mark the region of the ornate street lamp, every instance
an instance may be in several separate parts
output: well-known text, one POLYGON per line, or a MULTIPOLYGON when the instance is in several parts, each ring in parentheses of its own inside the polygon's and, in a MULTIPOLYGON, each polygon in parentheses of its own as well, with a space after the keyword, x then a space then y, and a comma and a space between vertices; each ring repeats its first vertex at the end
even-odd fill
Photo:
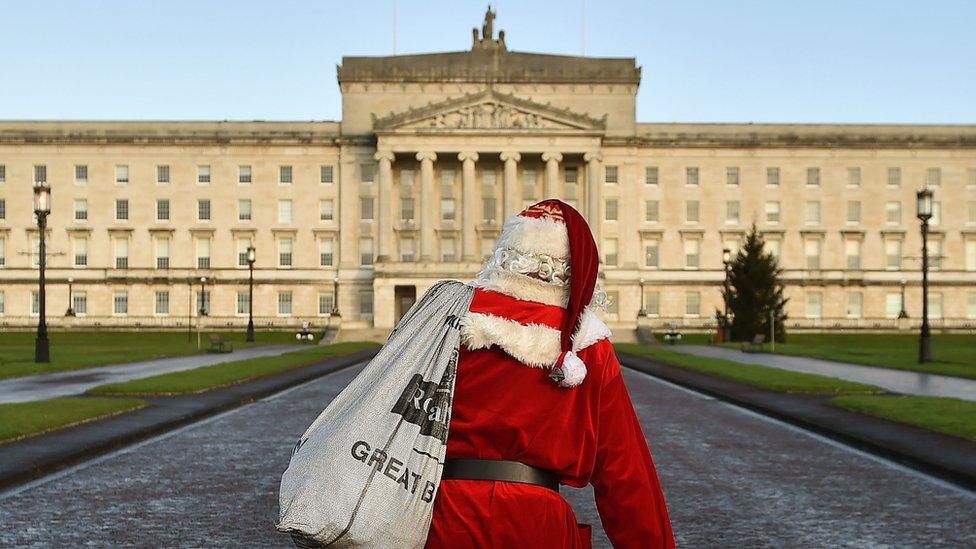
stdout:
POLYGON ((72 286, 73 282, 73 278, 69 277, 67 280, 68 284, 68 307, 65 314, 65 317, 73 317, 77 315, 73 308, 72 286))
POLYGON ((202 317, 207 315, 206 314, 204 292, 204 286, 207 280, 206 277, 199 277, 200 287, 200 292, 198 298, 197 336, 197 349, 201 349, 201 333, 202 317))
POLYGON ((906 292, 907 280, 902 278, 900 282, 901 288, 901 308, 897 318, 902 319, 907 319, 908 317, 906 306, 906 292))
POLYGON ((51 190, 47 183, 42 181, 37 183, 33 189, 34 195, 34 212, 36 216, 39 233, 39 256, 38 260, 39 272, 39 319, 35 347, 35 363, 50 363, 49 343, 46 322, 46 305, 45 282, 46 255, 45 234, 47 218, 51 211, 50 202, 51 190))
POLYGON ((647 316, 647 312, 645 306, 645 280, 642 278, 639 279, 640 291, 640 308, 638 312, 638 318, 647 316))
POLYGON ((921 223, 922 253, 922 320, 919 345, 919 363, 932 362, 931 336, 928 315, 928 252, 927 247, 928 225, 933 213, 933 190, 926 188, 917 191, 917 216, 921 223))
POLYGON ((729 313, 730 275, 731 250, 728 248, 723 248, 723 264, 724 268, 723 295, 724 308, 723 327, 723 341, 728 342, 731 338, 731 331, 729 313))
POLYGON ((254 245, 250 245, 247 249, 247 260, 249 267, 249 290, 248 313, 249 318, 248 323, 246 337, 246 342, 255 342, 253 316, 253 295, 254 277, 253 279, 254 266, 256 259, 256 251, 254 245))
POLYGON ((333 302, 333 307, 331 313, 332 316, 339 317, 341 316, 338 306, 338 296, 339 282, 339 278, 340 277, 336 276, 333 281, 334 285, 333 302))

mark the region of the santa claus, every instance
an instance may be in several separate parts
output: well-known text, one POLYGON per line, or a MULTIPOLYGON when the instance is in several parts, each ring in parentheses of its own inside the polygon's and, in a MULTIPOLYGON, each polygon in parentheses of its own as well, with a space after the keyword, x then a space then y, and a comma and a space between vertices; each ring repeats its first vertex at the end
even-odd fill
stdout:
POLYGON ((602 305, 606 296, 596 285, 599 259, 596 246, 585 220, 574 208, 558 200, 545 200, 506 220, 496 248, 474 283, 476 289, 470 309, 461 322, 462 340, 443 478, 437 493, 427 548, 497 547, 566 548, 590 547, 590 525, 578 524, 571 505, 559 494, 559 485, 582 487, 592 484, 603 527, 615 548, 674 547, 674 542, 665 500, 645 437, 623 380, 607 327, 592 309, 602 305))

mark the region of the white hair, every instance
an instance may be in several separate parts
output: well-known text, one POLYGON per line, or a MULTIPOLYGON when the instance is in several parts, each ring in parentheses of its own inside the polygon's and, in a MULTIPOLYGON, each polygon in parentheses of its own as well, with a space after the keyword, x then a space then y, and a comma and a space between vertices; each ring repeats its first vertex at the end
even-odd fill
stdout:
MULTIPOLYGON (((485 287, 491 287, 493 281, 501 276, 513 276, 524 277, 523 282, 530 282, 563 289, 568 300, 568 288, 571 275, 571 266, 569 261, 545 254, 522 252, 509 248, 498 246, 488 258, 482 270, 477 274, 475 285, 485 287)), ((607 303, 607 295, 597 280, 589 307, 597 309, 605 310, 607 303)))

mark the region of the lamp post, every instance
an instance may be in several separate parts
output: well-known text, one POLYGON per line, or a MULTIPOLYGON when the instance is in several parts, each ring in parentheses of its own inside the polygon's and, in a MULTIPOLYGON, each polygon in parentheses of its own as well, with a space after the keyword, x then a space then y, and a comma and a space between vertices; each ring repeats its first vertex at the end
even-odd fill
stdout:
POLYGON ((928 225, 933 213, 933 190, 926 188, 917 191, 917 216, 921 223, 922 253, 922 321, 920 335, 918 364, 932 362, 931 337, 928 315, 928 252, 927 247, 928 225))
POLYGON ((47 217, 50 212, 50 200, 51 190, 47 183, 42 181, 37 183, 33 189, 34 195, 34 211, 36 215, 39 232, 39 256, 38 260, 39 272, 39 318, 35 346, 35 363, 50 363, 49 343, 46 322, 46 308, 45 279, 46 257, 45 232, 47 217))
POLYGON ((906 306, 906 292, 907 280, 902 278, 900 282, 901 288, 901 308, 897 318, 902 319, 907 319, 908 317, 906 306))
POLYGON ((647 312, 645 306, 645 280, 642 278, 639 279, 640 291, 640 308, 638 312, 638 319, 647 316, 647 312))
POLYGON ((729 248, 723 248, 723 263, 724 269, 723 294, 724 310, 723 323, 723 341, 728 342, 731 338, 731 329, 729 319, 729 299, 730 287, 729 289, 730 275, 731 251, 729 248))
POLYGON ((338 305, 338 299, 339 277, 337 276, 333 279, 334 286, 333 303, 333 307, 331 313, 332 316, 341 317, 338 305))
POLYGON ((197 348, 201 349, 201 335, 200 330, 202 323, 202 317, 206 315, 204 292, 204 286, 207 280, 206 277, 200 277, 200 291, 198 299, 197 340, 197 348))
POLYGON ((68 307, 65 314, 65 317, 73 317, 77 315, 73 308, 73 294, 72 290, 73 278, 69 277, 67 280, 68 284, 68 307))
POLYGON ((253 275, 256 258, 256 251, 253 245, 250 245, 247 249, 247 260, 249 267, 249 290, 248 313, 249 318, 247 327, 246 340, 248 342, 255 342, 253 315, 253 295, 254 279, 253 275))

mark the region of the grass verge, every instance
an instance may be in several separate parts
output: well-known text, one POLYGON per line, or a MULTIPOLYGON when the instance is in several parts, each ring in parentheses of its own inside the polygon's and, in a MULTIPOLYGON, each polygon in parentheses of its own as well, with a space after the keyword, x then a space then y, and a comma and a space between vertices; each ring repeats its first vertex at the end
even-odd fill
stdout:
POLYGON ((134 331, 54 331, 50 333, 51 362, 47 364, 38 364, 34 362, 35 333, 31 332, 10 332, 0 333, 0 379, 38 374, 81 369, 112 364, 118 364, 169 357, 190 355, 205 352, 210 334, 216 334, 231 342, 235 349, 274 344, 295 343, 294 332, 259 332, 256 343, 246 343, 243 332, 204 331, 201 336, 202 350, 197 350, 197 338, 194 332, 188 339, 187 332, 134 331))
POLYGON ((744 364, 727 360, 699 357, 661 348, 629 343, 619 343, 614 346, 618 352, 644 357, 668 365, 741 383, 766 390, 788 393, 829 395, 872 394, 884 394, 885 390, 878 387, 824 376, 795 372, 757 365, 744 364))
POLYGON ((830 400, 830 404, 854 411, 895 421, 950 435, 976 440, 976 402, 952 398, 892 395, 888 396, 871 396, 852 395, 836 397, 830 400))
POLYGON ((89 421, 141 408, 147 405, 145 401, 136 399, 68 397, 40 401, 0 404, 0 444, 13 441, 89 421))
POLYGON ((318 363, 329 358, 340 356, 377 346, 371 342, 349 342, 323 346, 318 346, 277 356, 256 358, 219 364, 118 383, 102 385, 89 390, 88 394, 99 395, 154 396, 165 396, 198 393, 318 363))

